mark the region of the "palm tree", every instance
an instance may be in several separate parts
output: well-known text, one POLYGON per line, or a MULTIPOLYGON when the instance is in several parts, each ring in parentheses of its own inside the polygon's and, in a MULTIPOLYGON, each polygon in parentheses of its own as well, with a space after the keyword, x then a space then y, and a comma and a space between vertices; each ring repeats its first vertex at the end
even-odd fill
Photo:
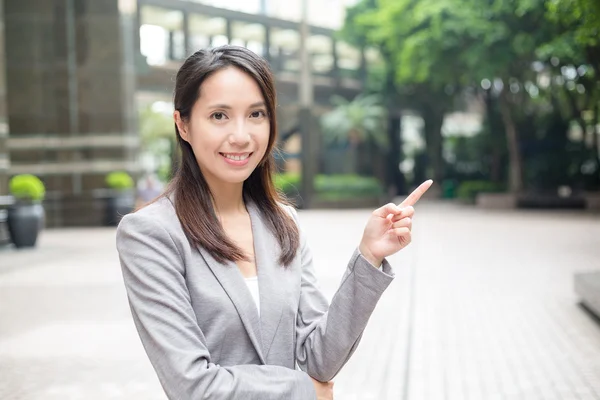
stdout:
POLYGON ((331 102, 335 108, 322 116, 321 121, 325 141, 327 145, 340 145, 349 146, 355 157, 356 163, 355 167, 357 172, 362 173, 372 171, 371 164, 373 153, 381 153, 387 151, 388 139, 386 131, 387 111, 381 104, 379 96, 362 94, 349 101, 340 96, 333 96, 331 102))

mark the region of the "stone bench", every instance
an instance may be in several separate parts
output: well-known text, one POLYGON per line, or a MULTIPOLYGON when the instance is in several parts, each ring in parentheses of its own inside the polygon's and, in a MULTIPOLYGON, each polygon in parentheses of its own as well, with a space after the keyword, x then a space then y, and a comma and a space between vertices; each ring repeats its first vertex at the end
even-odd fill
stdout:
POLYGON ((583 305, 600 319, 600 271, 593 272, 577 273, 574 277, 574 287, 575 291, 580 298, 583 305))
POLYGON ((510 193, 481 193, 476 196, 476 205, 481 208, 488 209, 513 209, 517 208, 522 209, 580 209, 597 210, 600 206, 600 195, 593 193, 589 193, 563 197, 557 195, 547 194, 525 193, 517 195, 510 193))

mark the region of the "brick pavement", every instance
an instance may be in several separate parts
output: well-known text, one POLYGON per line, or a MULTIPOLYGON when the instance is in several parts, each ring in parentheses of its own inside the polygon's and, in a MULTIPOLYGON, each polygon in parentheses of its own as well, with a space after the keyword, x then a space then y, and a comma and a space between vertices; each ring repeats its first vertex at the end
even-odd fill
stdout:
MULTIPOLYGON (((600 399, 600 325, 578 306, 572 283, 572 272, 600 269, 600 217, 588 214, 564 212, 489 212, 441 203, 423 203, 418 206, 413 245, 390 259, 398 276, 380 301, 356 353, 335 381, 336 400, 394 399, 412 400, 531 399, 600 399)), ((165 399, 140 344, 129 315, 114 246, 114 229, 98 229, 45 231, 36 251, 0 251, 0 400, 101 399, 165 399)), ((332 297, 350 254, 359 239, 368 211, 301 211, 301 218, 318 264, 318 272, 323 290, 332 297)))

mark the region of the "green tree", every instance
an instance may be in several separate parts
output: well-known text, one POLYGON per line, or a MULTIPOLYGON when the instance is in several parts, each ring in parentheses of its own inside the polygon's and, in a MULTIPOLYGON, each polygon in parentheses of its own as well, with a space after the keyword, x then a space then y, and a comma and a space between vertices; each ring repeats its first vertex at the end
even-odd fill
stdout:
POLYGON ((445 114, 452 108, 454 96, 460 83, 460 71, 456 70, 451 58, 443 59, 435 59, 426 54, 430 47, 440 47, 443 43, 439 35, 440 18, 439 7, 442 3, 431 0, 418 1, 414 0, 382 0, 378 2, 363 0, 349 10, 343 34, 355 43, 371 44, 380 48, 389 66, 385 87, 392 91, 387 96, 395 105, 413 109, 422 115, 424 122, 424 136, 434 180, 438 182, 443 179, 442 137, 441 130, 445 114), (438 72, 432 74, 433 69, 438 72))
POLYGON ((509 163, 508 187, 513 193, 524 190, 524 165, 521 135, 519 128, 519 120, 531 118, 531 94, 526 90, 528 82, 535 81, 537 73, 532 67, 536 59, 536 49, 552 36, 554 27, 546 20, 543 0, 520 0, 516 2, 508 0, 495 0, 489 9, 480 6, 477 13, 488 21, 482 26, 482 40, 479 46, 471 49, 465 56, 467 68, 473 72, 475 80, 487 78, 495 82, 498 93, 498 104, 504 127, 508 147, 509 163), (477 63, 476 58, 486 61, 477 63))
POLYGON ((498 108, 505 134, 509 158, 509 188, 516 193, 524 188, 524 166, 521 135, 519 128, 520 121, 531 117, 536 105, 529 90, 539 74, 533 67, 538 58, 537 50, 556 35, 557 25, 546 17, 546 0, 491 0, 483 2, 478 0, 380 0, 371 10, 355 17, 355 23, 363 28, 368 41, 381 45, 391 56, 397 85, 405 94, 403 105, 417 110, 425 119, 425 135, 429 158, 433 165, 434 177, 439 180, 443 175, 441 153, 442 143, 441 128, 444 114, 453 108, 454 103, 465 87, 479 88, 480 82, 487 81, 486 104, 498 108))
POLYGON ((326 143, 330 145, 340 144, 349 146, 355 154, 357 162, 356 171, 364 173, 370 168, 373 152, 385 153, 388 146, 388 139, 386 135, 386 127, 387 111, 385 107, 381 105, 381 99, 376 95, 368 95, 362 94, 349 101, 340 96, 333 96, 331 101, 335 108, 321 116, 321 123, 326 143))
POLYGON ((338 35, 342 38, 360 49, 373 44, 381 53, 383 60, 383 64, 376 67, 368 69, 366 92, 379 94, 385 107, 387 107, 388 112, 387 139, 389 146, 386 159, 386 187, 394 189, 395 194, 406 194, 407 190, 405 175, 400 171, 399 166, 403 158, 401 132, 401 117, 395 113, 400 103, 400 97, 395 78, 395 70, 392 55, 379 41, 369 40, 368 35, 368 27, 357 23, 358 17, 377 8, 377 0, 363 0, 347 9, 345 23, 338 35))
MULTIPOLYGON (((562 156, 580 157, 578 169, 583 170, 593 152, 596 180, 600 179, 600 158, 597 127, 600 121, 600 2, 595 0, 364 0, 350 9, 342 35, 360 45, 375 45, 380 47, 388 64, 388 76, 383 89, 396 92, 387 94, 387 98, 398 98, 396 104, 419 112, 425 121, 424 133, 429 161, 438 180, 444 176, 441 153, 442 143, 441 128, 444 114, 452 109, 467 91, 475 93, 487 110, 486 127, 493 142, 491 174, 494 181, 504 175, 500 169, 504 145, 508 156, 508 187, 513 192, 523 191, 526 177, 548 183, 557 181, 541 175, 555 173, 557 169, 542 167, 549 162, 535 147, 546 148, 563 143, 562 156), (570 121, 575 121, 587 137, 578 156, 567 136, 570 121), (496 135, 499 128, 503 130, 503 137, 496 135), (529 166, 535 170, 524 173, 529 166)), ((572 162, 566 162, 570 169, 574 168, 572 162)))
POLYGON ((538 54, 552 74, 560 77, 559 84, 552 86, 555 101, 564 115, 576 122, 584 135, 579 169, 583 169, 585 164, 592 160, 595 166, 593 185, 600 188, 600 149, 598 141, 599 132, 597 128, 600 123, 600 3, 596 0, 546 0, 548 18, 556 24, 558 33, 538 50, 538 54))

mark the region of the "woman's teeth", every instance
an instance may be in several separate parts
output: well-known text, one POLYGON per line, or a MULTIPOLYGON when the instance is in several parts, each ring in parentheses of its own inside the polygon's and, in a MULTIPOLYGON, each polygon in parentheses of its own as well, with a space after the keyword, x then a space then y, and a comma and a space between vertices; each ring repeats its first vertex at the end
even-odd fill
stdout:
POLYGON ((224 153, 222 153, 223 156, 229 159, 237 161, 241 161, 247 159, 250 155, 251 154, 240 155, 232 155, 224 153))

